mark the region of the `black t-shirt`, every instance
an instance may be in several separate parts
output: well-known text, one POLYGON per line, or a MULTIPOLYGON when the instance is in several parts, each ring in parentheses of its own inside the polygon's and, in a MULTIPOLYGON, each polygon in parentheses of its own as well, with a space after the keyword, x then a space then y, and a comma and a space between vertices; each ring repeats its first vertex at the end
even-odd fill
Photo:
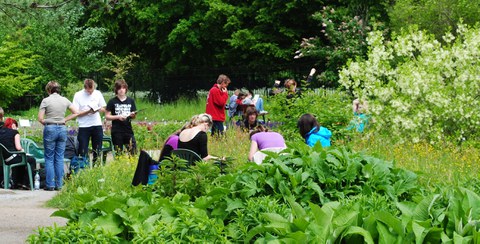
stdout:
POLYGON ((187 142, 182 142, 180 139, 178 142, 178 148, 182 148, 191 150, 195 152, 203 158, 204 158, 209 155, 208 154, 207 141, 208 143, 207 134, 203 131, 201 131, 197 133, 194 138, 187 142))
MULTIPOLYGON (((9 151, 17 151, 17 150, 15 146, 15 142, 14 138, 16 134, 19 134, 17 130, 12 129, 3 127, 1 127, 0 130, 0 143, 4 145, 9 151)), ((11 154, 9 155, 3 155, 5 159, 11 156, 11 154)))
MULTIPOLYGON (((123 115, 128 116, 132 112, 137 110, 136 107, 135 103, 133 99, 129 97, 126 98, 123 102, 115 96, 114 98, 110 99, 108 103, 107 104, 106 110, 111 112, 112 115, 123 115)), ((122 121, 118 120, 113 120, 112 123, 112 133, 119 132, 129 133, 133 134, 133 130, 132 128, 131 121, 129 120, 122 121)))

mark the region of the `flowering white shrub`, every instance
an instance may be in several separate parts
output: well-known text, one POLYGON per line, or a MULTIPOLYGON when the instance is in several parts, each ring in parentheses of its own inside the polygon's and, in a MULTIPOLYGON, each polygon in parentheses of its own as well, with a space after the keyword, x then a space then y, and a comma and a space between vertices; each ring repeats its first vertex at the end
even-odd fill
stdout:
POLYGON ((460 24, 455 35, 448 33, 444 36, 442 44, 432 36, 413 27, 397 36, 390 41, 385 40, 380 32, 371 32, 368 38, 369 50, 366 60, 350 61, 344 69, 339 73, 339 81, 347 90, 351 90, 356 96, 369 101, 369 110, 375 122, 372 126, 379 131, 387 132, 403 141, 407 139, 415 141, 427 140, 433 143, 451 139, 459 141, 478 138, 480 125, 480 28, 474 28, 460 24))

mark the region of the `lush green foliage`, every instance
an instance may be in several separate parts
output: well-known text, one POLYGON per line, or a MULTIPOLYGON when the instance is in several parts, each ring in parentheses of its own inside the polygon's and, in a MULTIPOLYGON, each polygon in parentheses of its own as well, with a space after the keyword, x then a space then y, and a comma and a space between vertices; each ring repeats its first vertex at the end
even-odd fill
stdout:
POLYGON ((32 52, 27 50, 22 47, 21 43, 24 38, 22 31, 16 33, 0 43, 0 95, 2 98, 0 101, 0 106, 7 106, 16 99, 21 97, 33 88, 38 81, 40 77, 34 77, 31 72, 31 69, 35 62, 35 60, 40 57, 32 52))
POLYGON ((29 40, 24 43, 27 49, 42 57, 36 62, 35 75, 42 77, 42 91, 44 84, 50 80, 57 80, 62 86, 82 80, 88 74, 98 70, 105 64, 106 60, 104 56, 103 49, 107 38, 105 29, 94 27, 86 27, 79 24, 80 19, 83 14, 82 9, 77 7, 66 7, 53 11, 47 11, 35 12, 35 18, 27 18, 27 23, 26 32, 29 40))
POLYGON ((419 28, 433 34, 434 34, 439 41, 446 31, 455 31, 458 27, 458 23, 462 22, 465 24, 474 25, 480 21, 480 2, 476 1, 464 0, 397 0, 388 14, 391 22, 391 29, 397 32, 409 25, 418 25, 419 28))
POLYGON ((466 140, 478 141, 480 120, 480 106, 478 98, 480 90, 480 77, 476 74, 480 64, 478 57, 480 50, 480 28, 472 28, 464 25, 460 25, 455 36, 449 33, 444 36, 445 45, 439 42, 425 32, 412 28, 395 37, 392 41, 386 41, 380 32, 372 32, 368 39, 370 46, 367 59, 350 62, 346 68, 341 71, 339 81, 345 88, 353 91, 356 96, 369 101, 369 109, 375 121, 374 126, 377 130, 386 132, 395 137, 405 140, 437 142, 452 140, 459 142, 466 140))
MULTIPOLYGON (((341 148, 324 150, 318 147, 311 149, 304 145, 290 145, 281 155, 272 153, 262 165, 246 164, 224 175, 218 175, 218 167, 210 163, 200 163, 184 171, 169 170, 172 164, 182 165, 175 157, 160 170, 158 182, 152 187, 121 187, 114 191, 93 191, 79 186, 75 191, 75 201, 54 214, 71 220, 66 227, 42 228, 37 235, 29 236, 31 242, 52 240, 55 235, 61 240, 65 238, 79 238, 79 233, 87 232, 91 235, 81 235, 84 241, 104 241, 117 243, 122 241, 143 242, 259 242, 271 241, 288 242, 344 242, 352 243, 362 241, 369 243, 386 242, 412 243, 417 242, 446 242, 456 240, 472 241, 478 238, 480 205, 480 196, 472 191, 464 188, 445 188, 421 195, 413 173, 405 170, 394 169, 391 163, 341 148)), ((78 176, 87 178, 91 170, 87 170, 78 176)))
POLYGON ((332 131, 333 135, 332 141, 342 140, 352 132, 347 131, 346 128, 351 118, 351 97, 344 93, 330 90, 319 89, 315 91, 311 90, 306 90, 299 96, 288 98, 282 93, 268 98, 268 103, 266 106, 269 112, 269 117, 275 126, 282 132, 283 136, 289 139, 304 140, 298 135, 297 122, 301 115, 305 113, 309 113, 314 114, 320 124, 332 131))
POLYGON ((318 66, 323 68, 319 76, 319 85, 330 87, 335 86, 338 79, 338 70, 345 64, 346 60, 359 56, 363 56, 366 52, 367 45, 366 42, 366 34, 370 27, 364 24, 365 20, 357 16, 353 17, 348 16, 346 11, 335 11, 335 9, 330 7, 324 7, 321 11, 316 13, 313 17, 322 25, 321 36, 304 38, 301 44, 301 49, 297 51, 296 58, 307 57, 312 57, 319 62, 318 66))

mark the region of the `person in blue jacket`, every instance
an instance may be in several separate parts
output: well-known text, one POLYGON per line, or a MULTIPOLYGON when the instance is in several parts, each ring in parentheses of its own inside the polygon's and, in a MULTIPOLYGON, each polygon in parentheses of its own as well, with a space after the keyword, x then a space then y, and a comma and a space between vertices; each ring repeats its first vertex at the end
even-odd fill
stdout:
POLYGON ((365 101, 360 101, 358 98, 353 101, 353 118, 350 122, 348 128, 347 126, 347 130, 351 130, 356 129, 356 131, 361 133, 367 128, 369 124, 369 120, 370 116, 366 113, 368 113, 368 103, 365 101))
POLYGON ((330 139, 332 135, 331 131, 326 128, 321 126, 313 115, 308 113, 302 115, 299 119, 297 123, 297 127, 298 127, 301 135, 305 140, 306 143, 312 148, 316 143, 320 141, 322 147, 327 147, 331 145, 330 139))

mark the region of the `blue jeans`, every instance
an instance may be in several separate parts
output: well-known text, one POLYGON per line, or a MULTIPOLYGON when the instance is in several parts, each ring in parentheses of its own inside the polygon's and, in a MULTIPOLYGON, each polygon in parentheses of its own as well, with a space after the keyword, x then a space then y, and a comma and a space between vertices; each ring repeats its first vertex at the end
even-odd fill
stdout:
POLYGON ((64 166, 64 155, 66 143, 67 135, 67 128, 63 125, 47 125, 44 127, 43 134, 44 152, 46 175, 46 187, 52 187, 61 188, 63 184, 64 166))
POLYGON ((263 99, 262 98, 258 98, 258 99, 255 105, 257 111, 260 112, 264 110, 263 101, 263 99))
POLYGON ((98 154, 99 154, 102 147, 103 131, 103 129, 101 125, 97 126, 85 127, 80 127, 78 132, 78 136, 77 136, 79 144, 79 155, 86 157, 88 156, 88 150, 89 140, 91 139, 92 143, 93 157, 93 163, 97 162, 98 154))

